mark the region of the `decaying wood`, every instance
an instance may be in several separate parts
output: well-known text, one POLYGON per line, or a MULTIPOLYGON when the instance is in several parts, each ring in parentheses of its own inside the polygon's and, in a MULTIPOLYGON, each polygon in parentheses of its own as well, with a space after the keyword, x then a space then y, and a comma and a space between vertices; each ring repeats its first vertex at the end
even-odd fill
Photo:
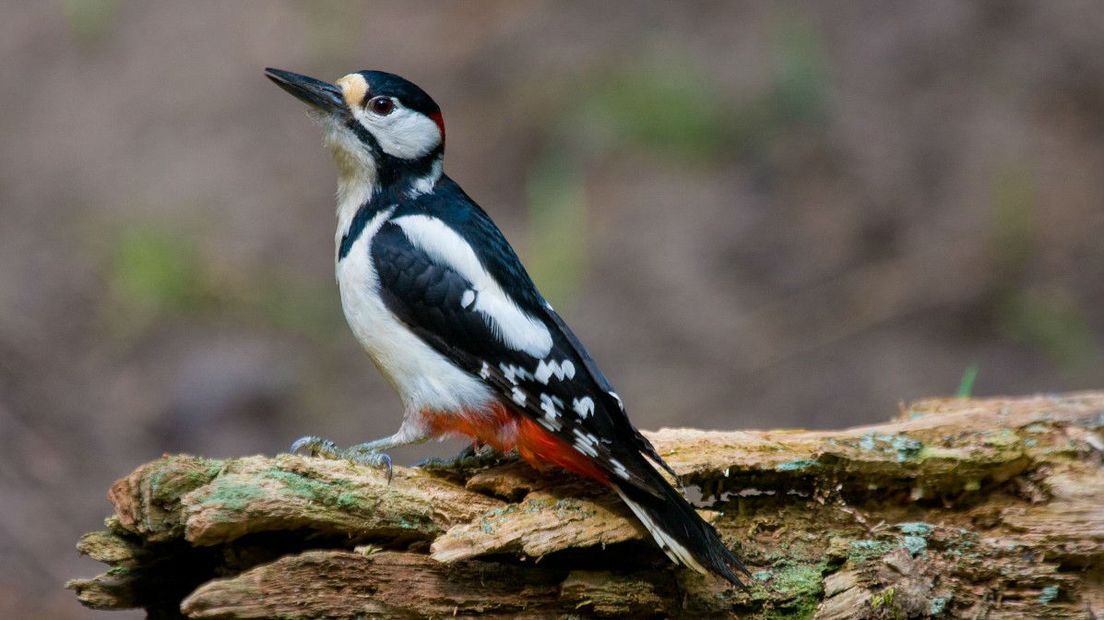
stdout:
POLYGON ((519 461, 481 469, 429 470, 398 468, 390 486, 379 470, 343 462, 284 455, 224 460, 165 455, 115 483, 108 494, 115 509, 104 530, 83 536, 78 550, 112 567, 100 576, 68 583, 85 605, 105 610, 144 606, 152 617, 224 618, 405 616, 720 616, 830 618, 1101 618, 1104 613, 1104 392, 1010 400, 930 400, 908 406, 890 423, 841 431, 709 432, 677 429, 649 435, 729 544, 746 560, 754 575, 745 591, 670 565, 624 508, 604 490, 563 474, 538 474, 519 461))

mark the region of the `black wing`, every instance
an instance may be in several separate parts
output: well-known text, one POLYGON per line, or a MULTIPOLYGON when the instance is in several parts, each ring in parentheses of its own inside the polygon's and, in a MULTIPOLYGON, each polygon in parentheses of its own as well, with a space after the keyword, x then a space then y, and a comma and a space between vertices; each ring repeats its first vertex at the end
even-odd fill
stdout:
MULTIPOLYGON (((497 392, 504 403, 538 423, 593 460, 610 475, 661 499, 665 492, 653 475, 639 470, 640 458, 631 458, 625 450, 639 450, 665 466, 652 447, 631 425, 616 399, 610 393, 609 385, 565 324, 540 297, 515 258, 511 269, 524 275, 524 281, 498 282, 503 289, 515 292, 528 281, 528 288, 514 297, 539 300, 539 311, 519 301, 520 306, 545 325, 552 337, 551 351, 541 359, 505 344, 485 315, 475 310, 471 294, 472 284, 453 266, 433 257, 412 242, 400 226, 388 221, 371 240, 371 258, 378 276, 379 292, 391 312, 432 347, 471 374, 481 378, 497 392), (613 436, 629 439, 629 445, 612 443, 613 436)), ((466 228, 462 232, 474 248, 508 246, 488 218, 479 232, 466 228), (471 237, 474 233, 498 237, 487 243, 471 237)), ((494 278, 501 276, 488 269, 494 278)))
POLYGON ((602 397, 605 401, 613 420, 623 428, 631 430, 637 449, 643 452, 651 460, 662 467, 678 480, 678 474, 662 458, 651 442, 636 429, 629 420, 623 403, 585 348, 563 320, 548 304, 544 304, 544 314, 560 331, 577 356, 583 363, 588 373, 599 387, 602 397))
POLYGON ((677 474, 660 456, 653 446, 629 421, 622 402, 585 348, 563 320, 544 299, 539 292, 511 246, 491 219, 479 205, 466 194, 460 186, 444 174, 434 192, 420 197, 411 212, 432 213, 464 236, 477 242, 473 247, 483 265, 502 286, 516 296, 515 302, 533 316, 540 318, 563 336, 562 342, 557 338, 557 344, 571 350, 583 364, 597 389, 595 397, 602 401, 611 419, 622 433, 628 433, 638 450, 677 478, 677 474))

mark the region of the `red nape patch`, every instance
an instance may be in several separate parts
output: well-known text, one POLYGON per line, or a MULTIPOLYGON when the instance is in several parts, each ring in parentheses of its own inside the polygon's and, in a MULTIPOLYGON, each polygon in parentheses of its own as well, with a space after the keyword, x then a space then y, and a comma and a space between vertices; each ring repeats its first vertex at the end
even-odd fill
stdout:
POLYGON ((605 484, 609 484, 607 474, 589 458, 576 450, 568 443, 531 420, 512 411, 499 403, 485 410, 458 413, 422 412, 432 436, 447 436, 462 435, 491 446, 498 451, 504 453, 516 448, 522 458, 537 470, 544 470, 551 466, 556 466, 605 484))
POLYGON ((441 137, 441 143, 443 148, 445 141, 445 127, 442 113, 439 111, 431 114, 430 113, 430 117, 437 126, 439 130, 441 137))

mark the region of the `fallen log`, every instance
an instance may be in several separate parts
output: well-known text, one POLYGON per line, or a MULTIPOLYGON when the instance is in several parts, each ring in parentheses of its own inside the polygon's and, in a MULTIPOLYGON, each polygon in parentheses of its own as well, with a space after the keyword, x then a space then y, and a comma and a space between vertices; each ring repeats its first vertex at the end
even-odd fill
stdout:
POLYGON ((111 567, 100 576, 68 582, 83 604, 98 609, 144 608, 156 618, 352 618, 370 616, 629 616, 855 618, 1102 618, 1104 610, 1104 392, 1014 399, 933 399, 905 406, 891 423, 836 431, 712 432, 670 428, 648 435, 725 539, 754 574, 745 591, 670 565, 623 506, 605 490, 564 474, 537 474, 521 462, 443 469, 397 468, 390 485, 379 470, 344 462, 286 455, 219 460, 173 454, 144 465, 113 485, 108 496, 115 510, 103 530, 82 536, 77 549, 111 567))

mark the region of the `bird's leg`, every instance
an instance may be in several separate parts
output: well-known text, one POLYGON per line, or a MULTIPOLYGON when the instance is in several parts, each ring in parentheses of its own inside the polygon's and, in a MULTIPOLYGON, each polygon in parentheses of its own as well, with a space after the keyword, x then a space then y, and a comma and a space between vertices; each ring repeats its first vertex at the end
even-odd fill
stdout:
POLYGON ((386 468, 388 484, 392 478, 392 458, 383 451, 397 447, 424 442, 429 438, 417 425, 404 423, 398 432, 390 436, 341 449, 332 441, 316 436, 304 436, 294 442, 290 449, 290 453, 332 459, 346 459, 356 463, 374 466, 382 466, 386 468))

